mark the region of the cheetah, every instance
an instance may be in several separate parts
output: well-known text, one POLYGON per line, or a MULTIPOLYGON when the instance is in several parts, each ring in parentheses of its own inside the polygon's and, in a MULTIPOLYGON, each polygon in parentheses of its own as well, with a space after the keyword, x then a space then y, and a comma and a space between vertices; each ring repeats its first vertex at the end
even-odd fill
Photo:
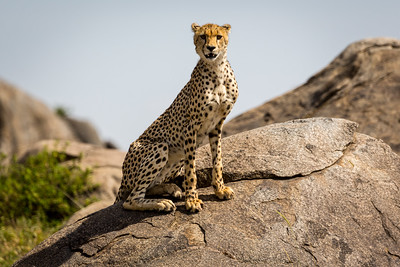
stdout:
POLYGON ((210 145, 213 165, 212 176, 212 184, 216 196, 220 199, 231 199, 234 195, 234 191, 229 187, 224 185, 222 174, 221 141, 222 126, 238 97, 238 88, 233 71, 227 59, 228 35, 232 27, 228 24, 222 25, 211 24, 199 25, 194 22, 191 26, 194 36, 195 49, 200 58, 191 75, 191 79, 180 92, 169 108, 152 123, 139 138, 130 145, 122 166, 123 178, 116 199, 115 204, 123 201, 123 208, 131 210, 175 211, 177 206, 169 199, 149 199, 144 196, 168 194, 175 198, 185 197, 185 206, 188 211, 195 212, 202 210, 203 202, 198 198, 195 159, 196 148, 208 137, 210 145), (174 183, 170 183, 180 172, 183 167, 184 180, 182 185, 184 192, 174 183))

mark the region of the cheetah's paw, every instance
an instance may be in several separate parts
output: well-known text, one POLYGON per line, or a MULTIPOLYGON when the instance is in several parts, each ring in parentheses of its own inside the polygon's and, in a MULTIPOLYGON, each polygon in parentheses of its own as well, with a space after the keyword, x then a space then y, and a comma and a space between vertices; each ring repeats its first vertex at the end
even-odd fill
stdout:
POLYGON ((157 202, 156 201, 156 205, 155 210, 162 211, 174 211, 176 210, 176 206, 175 205, 171 200, 167 199, 162 199, 157 202))
POLYGON ((172 197, 180 199, 184 196, 183 195, 182 190, 176 185, 175 184, 171 184, 172 186, 171 190, 168 192, 172 197))
POLYGON ((170 200, 166 199, 157 200, 153 199, 147 199, 145 200, 143 199, 139 201, 125 201, 123 204, 124 209, 130 210, 145 211, 175 211, 176 207, 174 203, 170 200))
POLYGON ((232 199, 235 193, 234 192, 230 187, 227 186, 225 187, 220 191, 217 191, 215 192, 216 196, 220 199, 232 199))
POLYGON ((170 195, 173 197, 178 199, 182 199, 183 195, 182 191, 181 190, 179 191, 175 191, 170 195))
POLYGON ((192 198, 190 199, 186 199, 186 209, 191 212, 197 212, 201 210, 202 210, 203 203, 202 200, 201 200, 197 198, 192 198))

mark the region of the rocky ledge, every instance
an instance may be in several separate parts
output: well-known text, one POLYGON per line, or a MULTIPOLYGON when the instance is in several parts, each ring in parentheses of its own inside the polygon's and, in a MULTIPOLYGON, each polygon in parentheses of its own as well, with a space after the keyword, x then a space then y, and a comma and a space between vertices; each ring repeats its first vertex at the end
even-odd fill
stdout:
POLYGON ((287 93, 250 110, 227 122, 224 126, 224 135, 230 135, 266 125, 295 119, 315 117, 335 117, 344 118, 359 123, 359 132, 381 139, 391 146, 394 151, 400 154, 400 92, 400 40, 388 38, 372 38, 362 40, 351 44, 326 67, 309 79, 306 83, 287 93))
MULTIPOLYGON (((122 205, 113 205, 85 217, 65 227, 43 242, 17 262, 13 266, 105 266, 134 266, 138 265, 167 266, 195 265, 200 266, 250 266, 400 266, 400 157, 381 141, 366 135, 355 132, 357 125, 350 121, 340 119, 316 118, 272 125, 246 132, 223 139, 224 176, 236 193, 234 200, 220 201, 214 196, 211 187, 199 188, 199 196, 205 203, 203 211, 193 214, 186 212, 183 201, 177 201, 176 213, 136 212, 123 210, 122 205)), ((210 163, 208 159, 208 146, 198 149, 198 173, 201 186, 209 184, 210 163)))

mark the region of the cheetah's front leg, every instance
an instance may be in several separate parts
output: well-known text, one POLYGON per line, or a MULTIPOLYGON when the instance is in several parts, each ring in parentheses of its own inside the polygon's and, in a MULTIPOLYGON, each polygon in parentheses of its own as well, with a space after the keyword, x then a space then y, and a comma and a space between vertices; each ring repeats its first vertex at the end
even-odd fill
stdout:
POLYGON ((216 126, 214 130, 209 133, 209 139, 211 150, 213 167, 212 174, 212 185, 214 189, 216 196, 220 199, 231 199, 234 195, 234 191, 229 187, 224 185, 222 174, 222 167, 223 169, 222 163, 221 142, 222 124, 223 126, 224 118, 216 126))
POLYGON ((186 209, 192 212, 196 212, 202 210, 203 202, 198 198, 198 194, 196 189, 197 183, 196 171, 195 164, 196 137, 196 133, 194 129, 193 125, 189 125, 186 132, 185 136, 186 138, 184 147, 185 155, 185 179, 183 183, 183 187, 185 191, 185 199, 186 209))

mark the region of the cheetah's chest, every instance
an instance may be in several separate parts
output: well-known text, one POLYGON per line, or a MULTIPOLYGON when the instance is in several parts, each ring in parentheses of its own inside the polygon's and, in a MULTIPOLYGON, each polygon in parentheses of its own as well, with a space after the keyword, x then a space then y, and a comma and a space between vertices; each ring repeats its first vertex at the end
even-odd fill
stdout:
POLYGON ((208 98, 209 100, 204 107, 203 112, 203 120, 200 125, 200 127, 197 133, 197 144, 201 145, 210 132, 215 129, 216 125, 229 113, 232 102, 233 102, 227 94, 226 88, 223 84, 219 84, 221 85, 216 86, 214 90, 208 93, 208 98))

